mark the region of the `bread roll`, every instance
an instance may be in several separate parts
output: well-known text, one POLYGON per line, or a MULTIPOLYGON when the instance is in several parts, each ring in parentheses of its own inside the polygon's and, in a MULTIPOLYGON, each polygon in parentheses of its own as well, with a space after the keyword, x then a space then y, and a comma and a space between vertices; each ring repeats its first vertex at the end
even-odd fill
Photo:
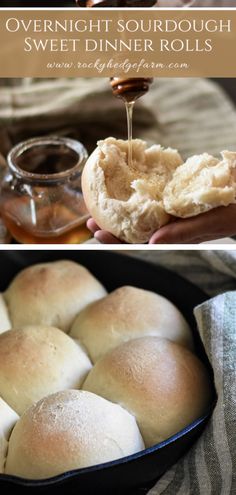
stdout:
POLYGON ((8 288, 5 294, 13 327, 17 328, 27 325, 43 325, 54 326, 68 332, 72 323, 79 311, 91 302, 104 296, 106 292, 102 285, 94 278, 86 268, 72 261, 58 261, 53 263, 36 264, 20 272, 14 279, 8 288))
POLYGON ((0 395, 18 414, 22 414, 26 408, 32 405, 32 403, 51 393, 70 388, 79 388, 91 368, 90 360, 77 343, 64 333, 56 328, 39 326, 31 327, 30 326, 17 330, 11 330, 0 335, 0 395))
POLYGON ((98 143, 98 147, 92 154, 85 165, 82 176, 82 188, 85 201, 89 212, 101 228, 107 230, 123 241, 130 243, 146 243, 154 232, 169 221, 170 216, 164 211, 162 197, 164 188, 167 182, 171 178, 176 167, 183 163, 178 152, 169 148, 165 149, 158 145, 154 145, 148 149, 146 142, 139 140, 133 140, 133 160, 132 167, 128 166, 127 160, 128 152, 128 141, 116 140, 112 137, 98 143))
POLYGON ((0 334, 10 329, 12 325, 11 324, 9 317, 8 310, 3 296, 0 292, 0 334))
POLYGON ((170 437, 201 416, 206 413, 212 397, 209 377, 205 368, 198 358, 185 348, 167 340, 156 337, 148 337, 130 341, 116 348, 98 361, 85 380, 83 389, 93 392, 124 407, 135 416, 146 446, 150 447, 170 437))
POLYGON ((82 176, 82 186, 85 202, 90 213, 100 228, 108 231, 121 240, 130 243, 147 243, 155 231, 170 221, 171 216, 185 218, 194 216, 220 206, 227 206, 236 202, 236 152, 223 151, 221 161, 205 153, 201 155, 191 157, 183 164, 182 158, 176 150, 164 149, 159 145, 155 145, 148 149, 146 142, 139 140, 133 140, 133 159, 132 166, 128 166, 128 142, 111 138, 98 142, 98 146, 87 161, 82 176))
POLYGON ((10 439, 5 473, 32 479, 44 479, 71 470, 99 464, 120 458, 134 453, 145 448, 134 417, 119 406, 107 401, 102 398, 88 392, 69 390, 46 397, 26 411, 14 429, 10 439))
POLYGON ((236 152, 226 151, 222 153, 222 161, 219 160, 205 153, 199 156, 194 156, 188 159, 186 163, 179 167, 174 173, 173 178, 165 188, 163 198, 165 210, 169 213, 178 217, 186 218, 194 216, 220 206, 227 206, 232 203, 235 203, 236 193, 236 152))
POLYGON ((16 422, 19 418, 15 411, 13 411, 0 397, 0 474, 4 472, 4 469, 7 452, 8 445, 8 441, 10 436, 11 431, 16 422))
POLYGON ((169 301, 163 297, 152 292, 133 287, 128 286, 119 288, 105 297, 89 305, 79 314, 74 323, 71 330, 70 335, 78 339, 85 346, 89 353, 91 359, 94 363, 99 359, 107 352, 111 350, 123 342, 140 337, 151 336, 157 336, 169 339, 190 348, 193 348, 193 342, 191 332, 187 323, 177 308, 169 301))

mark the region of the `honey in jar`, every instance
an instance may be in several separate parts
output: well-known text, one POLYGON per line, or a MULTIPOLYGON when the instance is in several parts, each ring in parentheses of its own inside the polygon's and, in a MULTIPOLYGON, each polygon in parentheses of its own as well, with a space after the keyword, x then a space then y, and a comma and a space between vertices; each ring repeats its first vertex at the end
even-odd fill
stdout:
POLYGON ((81 173, 87 157, 87 152, 81 143, 67 138, 44 137, 29 140, 16 146, 8 155, 8 168, 2 183, 1 200, 1 214, 5 224, 15 240, 21 243, 34 244, 75 244, 84 242, 92 236, 85 225, 89 215, 84 202, 81 189, 81 173))

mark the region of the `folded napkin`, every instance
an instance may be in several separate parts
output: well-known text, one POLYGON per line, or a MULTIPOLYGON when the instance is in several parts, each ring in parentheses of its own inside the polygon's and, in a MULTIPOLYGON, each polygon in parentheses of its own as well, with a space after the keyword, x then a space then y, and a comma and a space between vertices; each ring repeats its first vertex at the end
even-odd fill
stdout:
POLYGON ((202 341, 214 372, 215 385, 218 397, 217 403, 212 417, 203 433, 187 454, 162 477, 153 489, 149 490, 148 495, 232 495, 236 493, 236 250, 232 251, 188 251, 152 252, 148 251, 132 252, 132 255, 140 257, 173 270, 186 278, 201 288, 211 297, 208 301, 197 307, 194 311, 202 341))

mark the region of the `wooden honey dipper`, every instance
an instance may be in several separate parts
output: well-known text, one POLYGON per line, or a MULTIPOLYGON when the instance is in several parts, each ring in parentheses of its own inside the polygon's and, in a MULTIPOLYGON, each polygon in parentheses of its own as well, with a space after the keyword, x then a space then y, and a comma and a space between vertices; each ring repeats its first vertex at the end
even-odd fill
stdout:
MULTIPOLYGON (((132 125, 133 109, 135 101, 142 96, 148 91, 153 79, 151 78, 133 78, 111 77, 110 82, 114 97, 115 96, 124 100, 126 108, 128 131, 128 162, 131 167, 132 164, 132 125)), ((121 7, 125 8, 132 7, 153 7, 158 2, 155 0, 76 0, 78 6, 83 7, 121 7)))
POLYGON ((146 93, 149 89, 149 87, 153 80, 152 78, 130 78, 112 77, 110 80, 111 88, 112 86, 113 95, 117 97, 122 99, 127 102, 131 102, 135 101, 146 93))

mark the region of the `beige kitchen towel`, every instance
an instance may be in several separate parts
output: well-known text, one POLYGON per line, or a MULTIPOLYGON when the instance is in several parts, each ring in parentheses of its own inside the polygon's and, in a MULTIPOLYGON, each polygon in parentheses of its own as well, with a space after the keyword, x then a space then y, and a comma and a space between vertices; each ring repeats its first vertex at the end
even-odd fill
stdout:
MULTIPOLYGON (((110 135, 120 138, 127 138, 127 130, 124 103, 113 96, 107 79, 85 79, 30 80, 24 80, 23 85, 19 80, 1 81, 4 86, 0 87, 0 152, 5 156, 13 144, 32 136, 52 133, 70 136, 82 141, 89 151, 93 150, 98 139, 102 139, 110 135)), ((191 154, 205 151, 218 155, 222 149, 235 149, 236 143, 236 114, 234 106, 221 88, 214 82, 203 79, 170 79, 156 79, 149 92, 136 105, 134 116, 134 137, 144 138, 150 143, 159 143, 179 149, 185 158, 191 154)))
POLYGON ((149 490, 148 495, 234 495, 236 491, 236 334, 236 251, 171 251, 159 252, 141 251, 131 253, 133 255, 173 270, 197 285, 207 293, 212 298, 195 309, 195 314, 200 335, 207 354, 213 368, 215 385, 218 397, 216 406, 212 417, 202 435, 186 455, 163 476, 153 489, 149 490))

